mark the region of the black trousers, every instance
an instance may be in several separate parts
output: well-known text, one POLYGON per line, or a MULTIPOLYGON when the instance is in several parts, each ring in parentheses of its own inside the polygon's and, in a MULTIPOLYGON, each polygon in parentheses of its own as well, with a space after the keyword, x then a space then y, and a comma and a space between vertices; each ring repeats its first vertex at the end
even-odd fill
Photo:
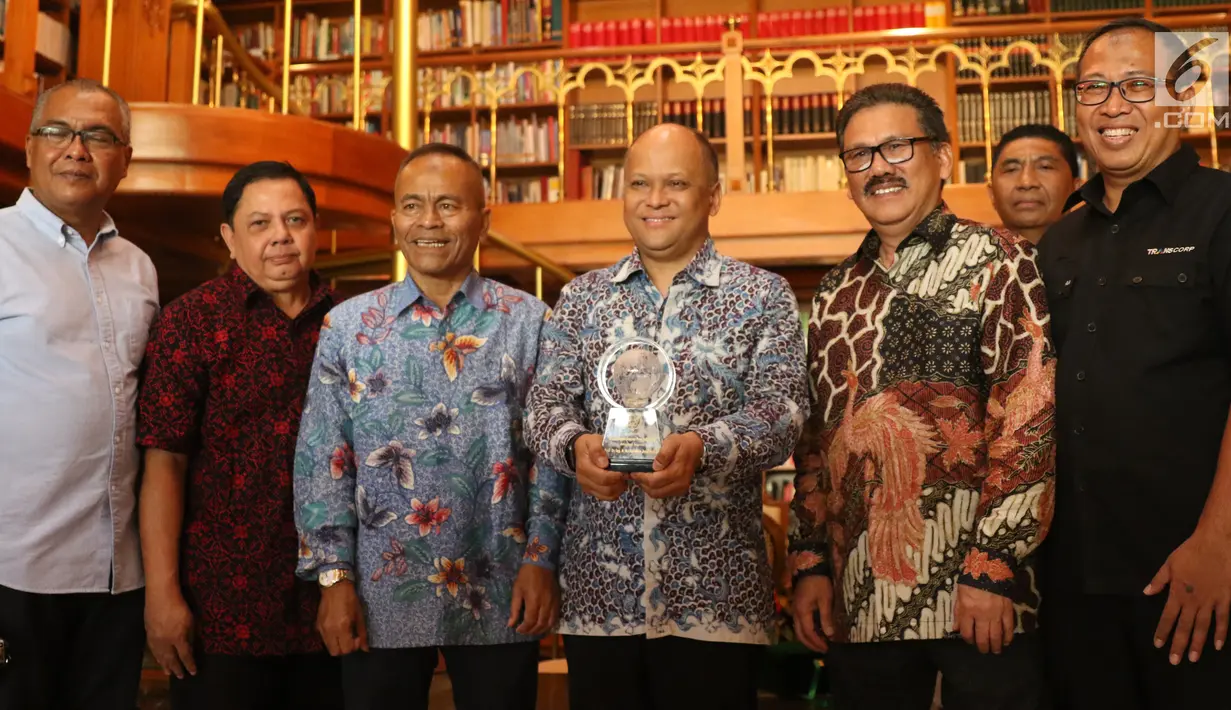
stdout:
POLYGON ((345 710, 428 710, 431 683, 438 660, 438 650, 443 655, 452 686, 454 708, 458 710, 534 710, 537 698, 539 647, 538 641, 497 645, 383 649, 352 653, 342 658, 345 710))
POLYGON ((678 637, 664 637, 648 640, 645 636, 599 637, 565 635, 564 640, 568 669, 569 707, 587 710, 676 710, 680 708, 703 708, 707 710, 741 710, 757 708, 757 684, 765 647, 760 645, 701 641, 678 637))
POLYGON ((941 673, 941 694, 944 710, 1041 710, 1046 708, 1045 675, 1041 650, 1042 641, 1038 634, 1018 634, 1001 654, 983 654, 963 640, 940 640, 834 644, 825 658, 836 710, 927 710, 931 707, 936 685, 937 672, 941 673))
POLYGON ((1187 661, 1187 647, 1179 666, 1169 664, 1171 639, 1160 649, 1153 647, 1154 633, 1166 602, 1167 590, 1155 597, 1081 594, 1052 584, 1045 593, 1040 620, 1046 642, 1049 674, 1057 710, 1204 710, 1231 707, 1231 649, 1214 651, 1212 627, 1197 664, 1187 661))
POLYGON ((197 675, 186 675, 182 680, 173 676, 170 681, 170 697, 172 710, 333 710, 342 706, 341 661, 325 653, 313 654, 263 657, 196 654, 197 675))
POLYGON ((0 586, 0 637, 5 640, 12 661, 0 669, 0 708, 28 710, 134 710, 137 704, 145 642, 143 617, 144 591, 139 590, 117 595, 105 593, 67 594, 32 594, 0 586))

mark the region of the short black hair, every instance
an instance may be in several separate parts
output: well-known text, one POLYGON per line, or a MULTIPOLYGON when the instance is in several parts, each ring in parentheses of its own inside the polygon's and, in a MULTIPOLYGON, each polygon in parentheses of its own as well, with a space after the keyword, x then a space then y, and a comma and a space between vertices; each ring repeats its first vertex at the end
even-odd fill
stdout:
MULTIPOLYGON (((704 133, 685 125, 672 123, 668 124, 664 123, 659 125, 675 125, 691 134, 701 148, 709 174, 709 185, 711 186, 719 180, 720 171, 718 154, 712 143, 704 133)), ((629 152, 641 136, 639 134, 625 151, 625 162, 629 152)))
MULTIPOLYGON (((1130 30, 1140 30, 1161 35, 1165 43, 1172 49, 1176 56, 1187 53, 1188 49, 1174 32, 1169 28, 1157 22, 1140 17, 1124 17, 1106 23, 1092 31, 1084 40, 1076 64, 1077 77, 1081 77, 1081 65, 1090 47, 1097 39, 1114 32, 1130 30)), ((1175 77, 1159 77, 1173 81, 1175 77)))
POLYGON ((449 143, 439 142, 431 142, 423 145, 411 151, 402 159, 397 172, 398 177, 411 162, 420 158, 435 155, 452 157, 472 167, 482 181, 487 176, 479 164, 467 151, 460 147, 449 143))
POLYGON ((1003 149, 1011 143, 1017 140, 1031 138, 1038 138, 1051 141, 1057 146, 1069 167, 1074 178, 1080 174, 1075 144, 1069 136, 1050 124, 1033 123, 1020 125, 1005 133, 1000 142, 993 148, 992 161, 992 167, 995 168, 1003 149))
POLYGON ((897 104, 914 108, 923 131, 933 144, 950 143, 950 138, 943 112, 934 98, 923 90, 904 83, 882 83, 868 86, 856 92, 846 101, 838 115, 836 123, 836 134, 839 150, 844 150, 845 132, 849 123, 859 111, 885 104, 897 104))
POLYGON ((289 179, 295 181, 301 190, 314 216, 317 214, 317 205, 315 192, 303 174, 286 161, 258 161, 245 166, 238 170, 225 187, 222 195, 224 222, 234 228, 234 217, 239 203, 247 187, 256 182, 264 180, 289 179))

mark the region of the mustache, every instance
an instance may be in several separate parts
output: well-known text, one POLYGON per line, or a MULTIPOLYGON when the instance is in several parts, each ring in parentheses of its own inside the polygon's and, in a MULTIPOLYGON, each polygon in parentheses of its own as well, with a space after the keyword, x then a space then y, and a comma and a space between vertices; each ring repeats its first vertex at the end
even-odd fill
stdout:
POLYGON ((898 176, 890 175, 882 175, 873 177, 866 183, 863 192, 864 196, 870 196, 873 191, 886 187, 897 187, 906 188, 909 186, 906 180, 898 176))

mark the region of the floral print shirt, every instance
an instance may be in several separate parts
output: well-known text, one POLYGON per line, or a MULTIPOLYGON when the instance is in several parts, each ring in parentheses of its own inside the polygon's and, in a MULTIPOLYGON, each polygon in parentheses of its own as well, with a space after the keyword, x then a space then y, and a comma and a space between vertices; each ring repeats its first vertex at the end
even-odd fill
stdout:
POLYGON ((1049 339, 1049 314, 1032 244, 1013 234, 956 218, 942 202, 897 248, 894 262, 886 270, 878 260, 880 239, 870 231, 859 251, 829 272, 817 287, 809 327, 811 416, 794 458, 798 468, 789 561, 795 575, 828 574, 833 580, 839 641, 866 642, 958 637, 953 627, 957 584, 969 585, 1013 599, 1019 632, 1034 629, 1039 597, 1034 554, 1047 533, 1054 506, 1054 381, 1056 361, 1049 339))
POLYGON ((495 644, 534 640, 506 627, 514 582, 522 563, 554 568, 568 488, 555 475, 536 486, 536 466, 521 434, 524 398, 534 372, 540 331, 549 309, 532 296, 472 274, 444 310, 425 299, 411 278, 346 301, 328 314, 321 331, 300 431, 295 466, 295 518, 300 535, 299 574, 309 578, 336 567, 352 571, 366 612, 370 646, 383 648, 495 644))
POLYGON ((804 342, 797 300, 784 278, 719 255, 708 238, 688 267, 678 274, 664 297, 650 281, 636 252, 612 267, 582 275, 566 287, 542 336, 539 374, 528 399, 528 435, 537 454, 553 465, 539 472, 540 486, 550 477, 571 475, 564 451, 575 434, 604 432, 609 406, 599 393, 595 370, 609 345, 635 335, 655 340, 673 359, 679 381, 662 414, 675 433, 695 432, 705 443, 701 462, 686 496, 658 500, 632 486, 614 502, 599 501, 576 488, 571 496, 561 567, 562 606, 560 631, 565 634, 675 636, 714 641, 768 643, 773 609, 771 577, 762 528, 762 472, 787 459, 807 415, 804 342))

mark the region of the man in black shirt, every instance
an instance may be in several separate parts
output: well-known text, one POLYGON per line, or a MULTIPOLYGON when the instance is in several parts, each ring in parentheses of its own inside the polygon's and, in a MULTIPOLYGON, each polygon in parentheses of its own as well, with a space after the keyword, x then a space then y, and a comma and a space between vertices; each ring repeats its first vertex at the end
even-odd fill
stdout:
MULTIPOLYGON (((1057 499, 1052 531, 1044 547, 1042 624, 1055 668, 1054 686, 1059 707, 1170 710, 1227 707, 1231 681, 1231 651, 1223 651, 1231 591, 1231 437, 1226 436, 1231 399, 1231 175, 1199 166, 1197 152, 1185 145, 1155 97, 1169 90, 1155 68, 1155 35, 1174 45, 1179 38, 1155 23, 1134 19, 1113 22, 1090 35, 1078 64, 1076 119, 1083 142, 1100 173, 1070 198, 1070 205, 1086 203, 1053 226, 1041 240, 1040 255, 1059 358, 1057 377, 1057 499)), ((1186 49, 1181 44, 1160 65, 1169 66, 1186 49)))

